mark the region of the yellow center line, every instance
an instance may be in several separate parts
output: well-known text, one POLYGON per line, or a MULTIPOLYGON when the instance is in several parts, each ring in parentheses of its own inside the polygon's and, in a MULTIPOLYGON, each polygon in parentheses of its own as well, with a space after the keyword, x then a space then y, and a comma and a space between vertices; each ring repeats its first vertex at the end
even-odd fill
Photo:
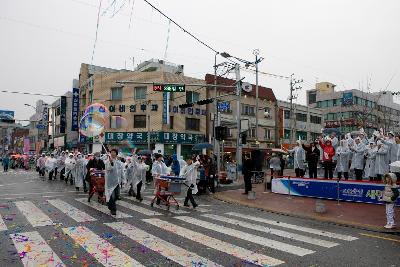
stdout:
POLYGON ((377 235, 370 234, 360 233, 359 233, 360 235, 370 237, 381 239, 395 242, 399 242, 400 244, 400 239, 397 239, 385 237, 377 235))

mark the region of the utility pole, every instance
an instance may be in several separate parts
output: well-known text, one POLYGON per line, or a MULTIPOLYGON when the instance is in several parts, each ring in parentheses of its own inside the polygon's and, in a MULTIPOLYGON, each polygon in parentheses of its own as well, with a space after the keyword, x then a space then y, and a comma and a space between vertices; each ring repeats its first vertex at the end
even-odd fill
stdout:
MULTIPOLYGON (((216 53, 215 55, 214 68, 214 80, 215 100, 215 104, 214 109, 215 111, 214 116, 213 135, 213 139, 214 143, 213 146, 217 153, 217 176, 218 176, 221 170, 221 159, 220 144, 218 140, 216 140, 216 133, 215 128, 216 126, 220 126, 219 121, 219 116, 218 103, 219 101, 217 99, 218 95, 217 84, 217 67, 218 69, 217 62, 217 55, 220 53, 216 53)), ((222 153, 224 153, 223 150, 222 153)))
POLYGON ((258 57, 259 53, 260 53, 259 49, 256 49, 252 51, 255 56, 255 63, 254 61, 256 72, 256 115, 256 124, 255 137, 257 142, 258 140, 258 132, 259 120, 258 116, 259 110, 259 92, 258 73, 258 63, 260 63, 263 59, 262 57, 258 57))
POLYGON ((235 66, 236 83, 237 109, 237 131, 236 154, 236 178, 238 181, 239 175, 239 168, 242 164, 242 159, 241 138, 241 89, 240 67, 238 63, 236 63, 235 66))
POLYGON ((295 85, 303 82, 303 80, 297 80, 293 78, 294 74, 291 74, 290 79, 290 94, 289 98, 290 102, 290 142, 291 146, 293 143, 294 145, 295 139, 294 139, 296 131, 295 130, 296 126, 296 122, 294 114, 294 110, 293 99, 295 99, 298 97, 294 95, 293 92, 297 90, 300 90, 302 87, 298 85, 296 87, 295 85))
POLYGON ((147 109, 146 107, 147 111, 147 126, 148 124, 147 129, 147 147, 149 151, 151 147, 150 139, 151 137, 150 126, 150 106, 151 100, 147 100, 149 101, 146 101, 147 109))

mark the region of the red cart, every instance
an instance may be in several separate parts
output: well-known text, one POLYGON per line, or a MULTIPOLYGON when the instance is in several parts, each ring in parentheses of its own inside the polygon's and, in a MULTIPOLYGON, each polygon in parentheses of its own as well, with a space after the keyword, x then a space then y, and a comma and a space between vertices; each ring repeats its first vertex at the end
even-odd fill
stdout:
POLYGON ((156 200, 158 200, 166 205, 168 211, 171 205, 175 205, 177 210, 179 209, 179 204, 173 196, 181 194, 181 186, 184 182, 186 178, 182 178, 173 176, 154 176, 154 197, 150 205, 153 207, 156 200))
POLYGON ((95 192, 98 196, 98 202, 104 204, 105 204, 106 201, 104 193, 105 189, 105 172, 104 170, 90 169, 90 176, 92 188, 91 189, 90 195, 94 194, 95 192))

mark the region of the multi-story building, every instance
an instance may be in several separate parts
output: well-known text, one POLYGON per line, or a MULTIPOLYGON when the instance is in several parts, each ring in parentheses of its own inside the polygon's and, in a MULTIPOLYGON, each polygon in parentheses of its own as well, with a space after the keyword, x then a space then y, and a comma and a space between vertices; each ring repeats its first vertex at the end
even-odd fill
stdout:
POLYGON ((69 91, 50 105, 49 106, 49 125, 48 130, 49 140, 49 147, 53 149, 66 149, 70 150, 78 147, 78 130, 72 130, 72 117, 73 95, 71 91, 69 91))
POLYGON ((184 70, 184 65, 179 65, 169 62, 162 60, 156 59, 153 59, 142 62, 135 68, 135 71, 142 72, 148 72, 159 71, 172 73, 177 74, 183 74, 184 70))
POLYGON ((278 106, 279 110, 278 114, 279 143, 288 146, 292 142, 296 140, 312 141, 318 138, 321 133, 321 129, 324 128, 323 112, 321 109, 297 104, 293 104, 292 111, 293 109, 293 117, 291 117, 291 107, 290 102, 282 101, 278 101, 278 106), (291 134, 295 134, 294 138, 291 138, 291 134))
POLYGON ((29 124, 29 128, 30 150, 35 151, 38 155, 43 149, 47 149, 48 143, 48 105, 42 100, 38 100, 35 107, 31 106, 34 108, 35 112, 29 119, 30 123, 29 124))
MULTIPOLYGON (((105 126, 104 133, 98 140, 110 148, 117 147, 121 149, 135 147, 139 149, 148 149, 150 145, 151 150, 168 155, 176 154, 185 156, 193 153, 192 148, 194 144, 204 141, 206 130, 206 106, 195 105, 191 108, 181 109, 178 105, 194 100, 205 99, 207 90, 202 85, 204 81, 179 74, 162 71, 115 71, 110 72, 94 71, 96 67, 82 64, 80 75, 80 115, 82 116, 85 108, 92 103, 100 103, 106 106, 110 114, 110 123, 105 126), (196 84, 196 86, 186 86, 186 91, 169 93, 153 91, 153 84, 196 84), (117 121, 126 121, 126 125, 121 128, 117 121), (129 83, 121 83, 117 81, 132 81, 129 83), (150 134, 150 144, 147 138, 150 134)), ((99 146, 96 141, 81 135, 80 142, 86 144, 86 149, 90 151, 96 150, 99 146)))
POLYGON ((388 91, 384 91, 376 93, 369 93, 361 90, 355 89, 340 91, 336 91, 334 84, 327 82, 316 83, 316 89, 307 91, 307 100, 308 106, 319 108, 323 111, 324 116, 325 128, 334 128, 339 132, 344 133, 356 131, 362 128, 370 135, 376 129, 382 128, 386 131, 394 131, 399 132, 400 114, 400 105, 394 102, 392 93, 388 91))
MULTIPOLYGON (((241 115, 241 125, 242 129, 246 129, 247 142, 243 146, 242 152, 249 152, 253 150, 266 150, 275 147, 277 141, 276 136, 277 132, 276 115, 276 110, 277 100, 271 88, 259 86, 259 110, 256 109, 256 92, 255 85, 251 85, 252 89, 249 93, 242 90, 241 105, 240 109, 241 115), (258 128, 256 128, 256 116, 258 116, 258 128)), ((231 93, 232 95, 227 96, 218 99, 218 115, 215 111, 215 103, 209 104, 208 109, 210 111, 208 136, 211 138, 214 126, 218 125, 215 119, 218 118, 219 125, 228 127, 228 136, 223 142, 223 151, 232 155, 232 158, 235 158, 236 150, 236 141, 238 137, 237 120, 237 106, 236 88, 222 87, 208 87, 207 94, 208 98, 215 98, 215 90, 217 90, 217 96, 219 96, 231 93)), ((217 76, 216 83, 219 85, 230 86, 234 86, 236 82, 235 80, 217 76)), ((205 78, 207 84, 215 84, 215 76, 211 74, 207 74, 205 78)))

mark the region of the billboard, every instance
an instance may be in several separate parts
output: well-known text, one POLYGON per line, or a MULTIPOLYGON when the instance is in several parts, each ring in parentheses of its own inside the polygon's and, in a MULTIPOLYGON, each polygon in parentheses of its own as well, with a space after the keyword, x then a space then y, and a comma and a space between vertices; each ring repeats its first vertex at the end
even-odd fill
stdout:
POLYGON ((2 119, 13 120, 14 118, 14 111, 4 110, 0 110, 0 119, 2 119))
POLYGON ((77 88, 73 88, 72 105, 72 118, 71 127, 71 131, 78 131, 79 127, 79 104, 80 106, 79 97, 79 89, 77 88))

